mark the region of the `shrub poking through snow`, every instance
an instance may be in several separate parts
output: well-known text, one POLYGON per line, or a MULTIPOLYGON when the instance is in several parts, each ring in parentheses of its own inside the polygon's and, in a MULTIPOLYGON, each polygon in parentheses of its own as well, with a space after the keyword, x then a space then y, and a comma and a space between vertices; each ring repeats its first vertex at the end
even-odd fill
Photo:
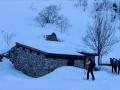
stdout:
POLYGON ((57 28, 59 28, 61 32, 65 32, 66 30, 66 28, 67 30, 69 26, 70 26, 68 22, 70 20, 66 19, 68 18, 62 15, 59 15, 58 10, 59 12, 59 7, 55 5, 51 5, 49 6, 48 6, 42 10, 39 14, 37 18, 38 23, 43 27, 45 27, 47 23, 48 24, 53 24, 57 26, 57 28))
POLYGON ((94 6, 95 11, 107 11, 111 9, 111 2, 108 0, 102 0, 101 2, 97 1, 95 1, 94 6))
POLYGON ((15 36, 14 33, 11 33, 7 31, 2 31, 2 32, 4 36, 4 38, 3 36, 5 43, 8 45, 6 46, 10 46, 10 44, 11 44, 14 37, 15 36))
POLYGON ((57 21, 56 24, 58 28, 59 28, 61 32, 65 32, 70 26, 69 22, 68 24, 69 20, 65 17, 63 16, 59 16, 57 21))
POLYGON ((43 27, 47 24, 54 24, 56 21, 58 17, 58 13, 59 9, 58 6, 54 5, 49 5, 51 6, 48 6, 41 11, 38 16, 37 19, 41 26, 43 27))

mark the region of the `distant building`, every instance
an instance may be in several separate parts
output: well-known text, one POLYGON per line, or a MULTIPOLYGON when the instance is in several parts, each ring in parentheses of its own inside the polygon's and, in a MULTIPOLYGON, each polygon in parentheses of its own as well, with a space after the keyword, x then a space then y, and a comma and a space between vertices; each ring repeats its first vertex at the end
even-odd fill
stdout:
POLYGON ((16 69, 21 71, 26 74, 33 77, 39 77, 44 75, 50 72, 51 72, 57 68, 63 66, 73 66, 81 68, 84 68, 85 61, 86 57, 90 57, 94 60, 95 60, 95 56, 98 54, 91 53, 79 52, 81 54, 75 55, 65 54, 51 53, 36 49, 32 47, 18 43, 16 43, 16 46, 11 49, 9 53, 10 60, 14 65, 16 69))

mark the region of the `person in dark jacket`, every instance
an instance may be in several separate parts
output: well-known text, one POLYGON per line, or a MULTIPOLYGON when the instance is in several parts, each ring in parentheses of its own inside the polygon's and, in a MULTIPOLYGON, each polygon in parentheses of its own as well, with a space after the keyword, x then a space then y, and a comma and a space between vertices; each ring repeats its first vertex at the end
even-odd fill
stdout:
POLYGON ((113 58, 110 58, 110 63, 112 67, 112 74, 114 71, 114 64, 113 66, 114 63, 113 58))
POLYGON ((0 54, 0 62, 2 62, 3 56, 4 55, 0 54))
POLYGON ((93 70, 95 66, 95 61, 94 61, 90 58, 89 57, 86 61, 87 71, 87 81, 89 79, 89 75, 91 72, 92 78, 92 80, 95 80, 95 77, 93 73, 93 70))
POLYGON ((114 61, 114 70, 116 74, 117 72, 118 60, 116 58, 114 61))
POLYGON ((118 61, 118 75, 120 71, 120 58, 118 61))

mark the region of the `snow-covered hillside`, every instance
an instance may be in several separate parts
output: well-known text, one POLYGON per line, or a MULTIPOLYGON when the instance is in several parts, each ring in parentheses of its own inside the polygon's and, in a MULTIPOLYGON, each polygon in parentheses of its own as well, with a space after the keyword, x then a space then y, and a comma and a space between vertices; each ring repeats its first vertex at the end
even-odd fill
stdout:
MULTIPOLYGON (((32 46, 39 49, 48 50, 55 53, 63 53, 74 54, 79 51, 84 51, 89 49, 83 44, 82 39, 87 29, 89 23, 90 23, 93 11, 93 4, 91 0, 88 1, 88 6, 85 12, 82 7, 77 7, 75 6, 76 4, 75 0, 51 0, 35 0, 37 1, 31 0, 27 0, 23 1, 15 0, 7 1, 9 0, 0 0, 0 12, 1 10, 0 19, 0 41, 2 44, 0 47, 0 52, 4 52, 9 48, 15 45, 15 42, 19 42, 27 45, 32 46), (38 15, 39 12, 48 5, 56 5, 60 7, 60 12, 59 10, 60 15, 63 15, 68 18, 71 26, 65 33, 61 33, 60 30, 53 25, 48 25, 44 28, 41 27, 35 19, 38 15), (55 32, 60 40, 64 41, 62 42, 57 42, 59 43, 54 42, 50 42, 46 41, 43 37, 45 35, 52 34, 50 33, 55 32), (4 38, 6 34, 4 33, 12 34, 12 38, 10 41, 10 46, 7 46, 5 41, 4 38)), ((108 57, 119 57, 119 55, 116 50, 116 48, 114 48, 112 52, 108 57)))
MULTIPOLYGON (((88 24, 90 23, 93 11, 92 2, 95 0, 88 0, 88 6, 85 12, 82 7, 76 7, 76 3, 75 0, 0 0, 0 44, 1 42, 0 49, 0 53, 2 53, 6 51, 10 48, 15 45, 16 41, 17 42, 48 52, 58 53, 73 54, 78 55, 77 51, 81 51, 88 50, 88 48, 83 44, 82 39, 87 29, 88 24), (57 28, 53 25, 47 25, 46 27, 42 28, 35 19, 38 15, 38 13, 45 7, 49 5, 56 5, 60 7, 60 11, 59 13, 63 15, 69 19, 69 24, 70 22, 71 26, 65 33, 61 33, 58 28, 57 28), (50 34, 53 32, 57 33, 58 38, 63 42, 56 42, 46 41, 44 37, 42 36, 50 34), (9 47, 6 43, 5 39, 6 35, 12 35, 12 37, 9 43, 9 47)), ((83 80, 84 74, 84 70, 74 67, 62 67, 47 75, 43 77, 39 78, 31 78, 26 76, 20 72, 15 70, 13 66, 8 60, 4 59, 2 63, 0 63, 0 90, 112 90, 116 89, 115 90, 119 89, 119 86, 120 76, 115 74, 112 74, 110 68, 102 68, 102 71, 96 72, 95 71, 96 80, 94 81, 90 80, 90 81, 83 80)), ((120 42, 113 47, 113 48, 110 54, 109 54, 104 58, 106 62, 111 57, 119 58, 120 56, 119 52, 120 48, 120 42)))

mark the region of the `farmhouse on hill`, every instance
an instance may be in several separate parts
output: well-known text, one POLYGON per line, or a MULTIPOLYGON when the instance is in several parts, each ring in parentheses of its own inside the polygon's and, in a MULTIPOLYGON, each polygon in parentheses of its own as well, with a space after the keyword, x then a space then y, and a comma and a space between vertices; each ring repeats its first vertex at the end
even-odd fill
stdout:
POLYGON ((94 60, 95 60, 95 56, 97 56, 97 54, 91 53, 80 52, 75 54, 59 53, 53 53, 40 50, 23 44, 17 43, 16 42, 16 46, 11 49, 9 53, 10 61, 12 62, 16 69, 21 71, 27 75, 34 77, 38 77, 48 74, 50 72, 51 72, 57 68, 63 66, 73 66, 81 68, 84 68, 85 61, 86 57, 90 57, 94 60))

